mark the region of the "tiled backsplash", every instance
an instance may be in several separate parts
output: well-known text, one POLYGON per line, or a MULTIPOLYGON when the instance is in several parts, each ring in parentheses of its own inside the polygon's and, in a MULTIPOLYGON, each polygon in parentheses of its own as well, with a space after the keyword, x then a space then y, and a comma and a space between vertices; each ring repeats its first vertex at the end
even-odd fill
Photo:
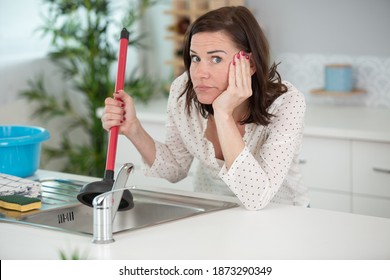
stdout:
POLYGON ((339 105, 361 106, 381 108, 390 108, 390 57, 362 56, 332 55, 302 54, 285 53, 277 56, 275 60, 282 63, 277 67, 283 79, 291 82, 300 90, 305 94, 308 103, 320 104, 339 105), (355 88, 367 90, 366 94, 351 96, 344 96, 338 97, 311 95, 310 90, 324 88, 325 80, 325 64, 351 64, 353 69, 353 80, 355 88))

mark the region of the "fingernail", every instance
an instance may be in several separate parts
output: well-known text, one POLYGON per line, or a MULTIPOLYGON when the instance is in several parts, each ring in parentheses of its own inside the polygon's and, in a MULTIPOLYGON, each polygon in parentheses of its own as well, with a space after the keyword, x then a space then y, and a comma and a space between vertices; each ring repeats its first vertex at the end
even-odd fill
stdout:
POLYGON ((245 56, 245 52, 243 51, 241 51, 241 55, 244 56, 245 56))
POLYGON ((125 104, 123 103, 121 103, 121 107, 125 107, 125 104))
POLYGON ((239 53, 235 56, 239 59, 240 59, 240 55, 239 53))
POLYGON ((246 59, 249 60, 249 55, 246 55, 246 59))

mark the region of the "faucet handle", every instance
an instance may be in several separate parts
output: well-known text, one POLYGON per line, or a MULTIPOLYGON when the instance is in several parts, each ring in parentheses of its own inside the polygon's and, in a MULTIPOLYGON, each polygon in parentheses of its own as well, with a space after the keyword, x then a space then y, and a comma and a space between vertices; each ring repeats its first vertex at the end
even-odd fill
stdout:
POLYGON ((134 169, 134 165, 131 163, 127 163, 123 165, 119 171, 119 172, 112 188, 113 194, 113 203, 112 220, 114 220, 116 214, 120 204, 122 198, 123 192, 126 187, 126 183, 131 172, 132 173, 134 169), (121 190, 123 191, 116 192, 116 190, 121 190))

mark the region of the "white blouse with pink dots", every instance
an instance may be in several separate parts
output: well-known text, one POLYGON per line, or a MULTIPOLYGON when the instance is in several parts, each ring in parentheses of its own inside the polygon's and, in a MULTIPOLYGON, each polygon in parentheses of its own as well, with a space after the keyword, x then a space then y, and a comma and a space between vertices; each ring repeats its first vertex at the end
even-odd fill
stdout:
POLYGON ((178 99, 187 80, 187 75, 183 74, 172 83, 168 102, 166 127, 167 135, 165 143, 156 142, 156 158, 151 168, 144 162, 143 169, 145 175, 165 178, 171 182, 176 182, 186 177, 194 158, 198 159, 198 165, 194 182, 196 191, 237 196, 245 208, 252 210, 262 209, 270 202, 308 206, 307 189, 302 185, 298 162, 298 156, 301 146, 303 134, 305 107, 306 109, 304 95, 288 82, 283 82, 288 88, 288 92, 277 98, 269 108, 268 112, 274 115, 269 125, 265 126, 253 124, 246 124, 243 139, 246 145, 229 170, 225 166, 223 161, 215 158, 213 144, 205 138, 205 133, 207 122, 193 106, 190 116, 186 113, 184 96, 178 99))

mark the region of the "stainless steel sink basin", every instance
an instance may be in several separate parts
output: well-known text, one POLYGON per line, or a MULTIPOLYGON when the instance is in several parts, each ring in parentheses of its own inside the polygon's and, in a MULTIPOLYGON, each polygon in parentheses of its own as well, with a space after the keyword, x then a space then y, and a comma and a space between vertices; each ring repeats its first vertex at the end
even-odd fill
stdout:
MULTIPOLYGON (((15 222, 53 229, 69 231, 74 233, 89 234, 93 234, 93 208, 84 205, 79 202, 76 197, 80 189, 85 183, 72 181, 53 179, 40 181, 43 183, 42 206, 40 210, 31 211, 27 213, 21 213, 13 211, 8 211, 0 208, 0 221, 15 222)), ((191 196, 144 190, 133 188, 135 189, 131 189, 134 199, 134 209, 126 211, 119 211, 116 216, 113 225, 113 233, 128 230, 133 230, 180 219, 192 216, 239 206, 237 204, 230 202, 199 198, 191 196)))

